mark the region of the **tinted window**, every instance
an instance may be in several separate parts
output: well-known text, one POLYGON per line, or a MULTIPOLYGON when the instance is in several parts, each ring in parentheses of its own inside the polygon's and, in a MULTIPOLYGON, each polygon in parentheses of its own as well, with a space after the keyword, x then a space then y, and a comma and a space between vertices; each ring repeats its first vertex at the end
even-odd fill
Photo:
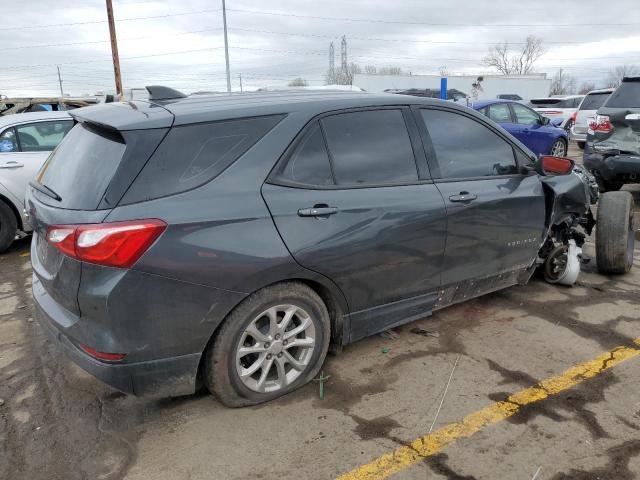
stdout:
POLYGON ((293 153, 290 157, 280 175, 285 178, 293 182, 311 185, 333 185, 334 183, 328 155, 326 149, 324 139, 320 128, 317 123, 304 137, 293 153))
POLYGON ((212 180, 256 143, 282 119, 282 115, 269 116, 180 126, 172 128, 149 160, 121 202, 127 204, 180 193, 200 186, 212 180))
POLYGON ((640 108, 640 81, 628 81, 622 83, 611 95, 605 105, 606 107, 621 108, 640 108))
POLYGON ((508 104, 493 104, 488 107, 488 117, 492 120, 498 123, 510 123, 512 122, 508 104))
POLYGON ((595 93, 587 95, 584 99, 580 106, 580 110, 596 110, 601 107, 610 95, 610 92, 605 92, 601 93, 595 93))
POLYGON ((377 110, 375 111, 365 111, 334 115, 322 119, 328 148, 332 158, 336 182, 343 185, 366 184, 385 184, 417 181, 418 179, 414 156, 409 136, 401 110, 377 110))
POLYGON ((126 146, 121 136, 115 132, 98 130, 78 123, 51 154, 37 176, 37 181, 50 188, 63 199, 58 202, 42 197, 43 201, 65 208, 87 210, 96 209, 108 186, 122 158, 126 146))
POLYGON ((535 112, 524 106, 519 104, 512 104, 517 123, 519 124, 534 125, 538 124, 540 119, 539 115, 535 112))
POLYGON ((441 176, 447 178, 479 177, 497 175, 512 174, 517 172, 513 150, 510 144, 500 137, 486 126, 466 116, 456 113, 437 110, 430 110, 422 109, 421 113, 427 127, 436 154, 441 176))
POLYGON ((21 151, 26 152, 52 151, 61 141, 73 126, 73 121, 69 120, 62 121, 40 122, 16 126, 17 135, 21 151))

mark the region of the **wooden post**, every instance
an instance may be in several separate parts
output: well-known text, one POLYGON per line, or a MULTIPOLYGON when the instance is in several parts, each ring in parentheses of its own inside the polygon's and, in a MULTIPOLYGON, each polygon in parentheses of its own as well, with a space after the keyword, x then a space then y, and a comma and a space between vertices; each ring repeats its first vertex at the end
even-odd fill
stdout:
POLYGON ((110 35, 113 64, 115 81, 116 91, 116 95, 119 101, 121 101, 123 97, 123 93, 121 75, 117 42, 115 24, 113 14, 112 0, 106 0, 108 20, 110 35))

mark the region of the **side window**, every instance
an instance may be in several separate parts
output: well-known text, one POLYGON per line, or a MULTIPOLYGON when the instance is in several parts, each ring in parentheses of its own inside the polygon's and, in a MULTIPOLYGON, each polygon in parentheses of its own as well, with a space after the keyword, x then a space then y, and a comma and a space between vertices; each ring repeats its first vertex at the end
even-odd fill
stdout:
POLYGON ((508 104, 499 103, 497 104, 493 104, 488 107, 489 111, 489 118, 497 123, 510 123, 512 122, 508 104))
POLYGON ((327 153, 323 136, 318 123, 303 137, 284 167, 279 176, 296 183, 300 183, 310 185, 325 186, 334 184, 329 158, 327 153))
POLYGON ((0 153, 5 153, 14 152, 18 151, 18 146, 16 140, 15 134, 15 130, 11 127, 2 132, 0 135, 0 153))
POLYGON ((123 198, 122 203, 127 204, 172 195, 199 187, 212 180, 244 154, 283 119, 283 115, 266 116, 174 126, 159 145, 123 198))
POLYGON ((519 124, 531 125, 535 125, 539 123, 539 115, 532 110, 522 105, 518 104, 511 104, 516 118, 516 122, 519 124))
POLYGON ((73 121, 69 120, 60 121, 41 122, 16 126, 17 136, 22 152, 35 152, 52 151, 61 141, 73 126, 73 121))
POLYGON ((447 111, 422 109, 421 114, 425 123, 435 151, 442 178, 454 178, 477 177, 512 174, 518 173, 512 146, 485 125, 464 115, 447 111))
POLYGON ((416 163, 407 128, 401 110, 391 109, 363 111, 333 115, 326 117, 321 120, 333 166, 336 181, 338 185, 374 185, 416 182, 418 178, 416 163))

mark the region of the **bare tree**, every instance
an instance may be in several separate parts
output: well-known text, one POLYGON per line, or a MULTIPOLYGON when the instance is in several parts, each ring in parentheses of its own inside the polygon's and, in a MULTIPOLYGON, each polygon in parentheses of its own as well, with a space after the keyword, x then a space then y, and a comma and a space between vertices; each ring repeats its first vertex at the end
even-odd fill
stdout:
POLYGON ((565 95, 575 93, 576 89, 576 80, 574 77, 567 75, 563 73, 563 69, 559 69, 559 70, 554 76, 552 80, 550 91, 550 95, 565 95))
POLYGON ((586 94, 591 91, 596 89, 596 85, 592 82, 583 82, 578 90, 579 95, 580 94, 586 94))
POLYGON ((525 44, 521 50, 517 51, 512 51, 508 42, 500 43, 490 48, 488 53, 482 60, 483 65, 495 68, 501 73, 505 75, 514 74, 527 74, 532 72, 535 63, 545 52, 540 38, 531 35, 526 38, 525 44))
POLYGON ((624 77, 638 75, 640 71, 637 67, 630 65, 620 65, 610 70, 607 77, 607 87, 614 88, 620 85, 624 77))
POLYGON ((378 72, 379 74, 384 75, 401 75, 402 71, 401 67, 392 66, 388 66, 386 67, 381 67, 378 72))
POLYGON ((364 68, 365 75, 366 74, 377 74, 377 67, 374 65, 366 65, 364 68))
POLYGON ((449 72, 447 67, 446 65, 444 66, 440 66, 439 68, 439 72, 440 76, 444 77, 448 77, 449 76, 449 72))
POLYGON ((308 82, 304 79, 300 77, 298 77, 289 82, 288 86, 293 87, 304 87, 308 86, 308 82))
POLYGON ((342 70, 328 71, 325 76, 325 80, 326 84, 352 85, 353 81, 353 76, 356 74, 362 73, 362 69, 359 65, 352 62, 353 63, 348 64, 346 70, 342 70))

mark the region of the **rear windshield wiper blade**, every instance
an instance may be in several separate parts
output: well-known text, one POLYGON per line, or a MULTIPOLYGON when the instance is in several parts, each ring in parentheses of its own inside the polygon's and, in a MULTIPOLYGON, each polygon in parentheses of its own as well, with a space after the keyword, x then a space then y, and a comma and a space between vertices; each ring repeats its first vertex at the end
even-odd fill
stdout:
POLYGON ((57 193, 50 188, 44 185, 39 183, 32 180, 30 182, 29 180, 29 185, 38 191, 46 195, 55 200, 60 202, 62 199, 57 193))

